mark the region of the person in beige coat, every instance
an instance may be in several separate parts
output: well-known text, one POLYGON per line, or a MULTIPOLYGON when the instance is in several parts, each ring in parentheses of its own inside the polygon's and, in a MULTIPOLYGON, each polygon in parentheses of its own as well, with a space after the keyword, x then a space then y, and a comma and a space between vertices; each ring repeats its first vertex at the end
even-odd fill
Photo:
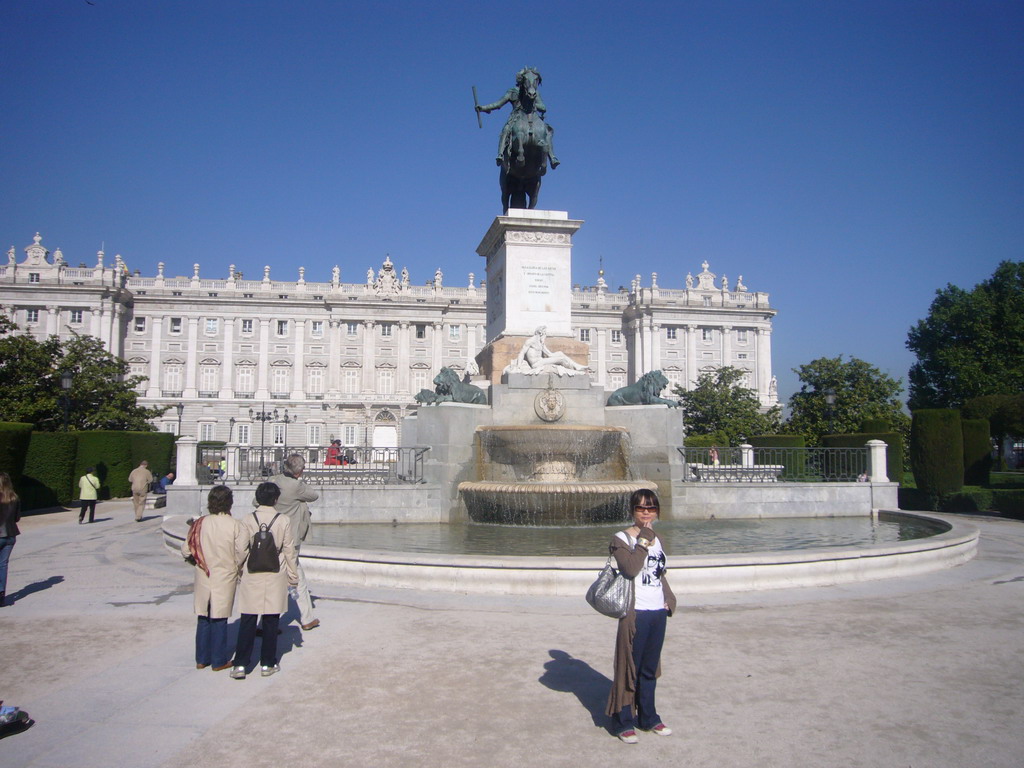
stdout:
POLYGON ((154 478, 151 472, 148 468, 148 461, 144 460, 129 474, 129 480, 131 487, 135 518, 137 522, 142 521, 147 495, 154 478))
POLYGON ((277 639, 280 614, 288 609, 288 586, 295 586, 298 580, 296 547, 289 518, 273 509, 280 496, 280 489, 275 483, 265 482, 258 486, 255 497, 259 506, 242 520, 248 543, 263 524, 268 526, 278 550, 280 566, 277 572, 265 572, 251 573, 243 564, 238 596, 238 606, 241 616, 234 660, 230 676, 235 679, 244 679, 251 657, 256 631, 257 617, 262 615, 261 674, 266 677, 280 670, 277 661, 277 639))
POLYGON ((232 611, 240 566, 247 554, 248 540, 244 526, 230 515, 234 495, 227 486, 216 486, 208 493, 208 514, 194 521, 181 548, 183 557, 194 564, 194 609, 197 616, 196 641, 196 669, 212 666, 214 672, 231 667, 227 641, 227 623, 232 611))

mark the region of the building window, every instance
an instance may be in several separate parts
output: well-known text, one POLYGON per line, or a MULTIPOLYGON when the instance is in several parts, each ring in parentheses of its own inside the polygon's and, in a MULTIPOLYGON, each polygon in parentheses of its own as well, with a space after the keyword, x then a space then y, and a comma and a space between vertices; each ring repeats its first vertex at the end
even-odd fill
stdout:
POLYGON ((711 305, 711 297, 707 295, 706 295, 702 297, 703 301, 703 306, 706 307, 710 307, 711 305))
POLYGON ((393 334, 393 323, 382 323, 380 327, 381 327, 381 336, 384 338, 391 338, 393 334))
POLYGON ((377 390, 378 394, 387 395, 392 395, 394 392, 394 372, 389 369, 382 369, 378 371, 378 385, 377 390))
POLYGON ((360 370, 350 368, 343 371, 343 392, 346 394, 358 394, 360 389, 360 370))
POLYGON ((713 341, 713 333, 712 329, 708 328, 701 328, 701 341, 707 343, 713 341))
POLYGON ((250 366, 241 366, 236 368, 236 388, 238 393, 254 393, 255 389, 254 384, 254 367, 250 366))
POLYGON ((428 388, 428 383, 429 371, 422 369, 413 369, 411 377, 411 385, 412 392, 417 393, 421 390, 428 388))
POLYGON ((146 330, 146 317, 138 317, 134 319, 134 331, 137 333, 144 333, 146 330))
POLYGON ((205 325, 205 335, 217 335, 219 328, 219 322, 218 318, 206 318, 205 325))
POLYGON ((276 331, 278 337, 283 337, 288 335, 288 320, 277 320, 276 331))
POLYGON ((169 334, 181 334, 182 330, 182 318, 178 317, 170 317, 169 334))
POLYGON ((415 339, 426 339, 426 324, 416 324, 415 329, 415 339))
POLYGON ((271 394, 287 394, 289 391, 289 377, 290 369, 284 366, 277 366, 272 369, 272 373, 271 394))
POLYGON ((737 359, 744 360, 748 359, 748 355, 745 353, 738 353, 737 355, 737 359))
POLYGON ((81 324, 83 321, 83 310, 70 310, 70 323, 75 324, 81 324))
POLYGON ((617 389, 626 386, 626 378, 625 373, 613 372, 610 373, 608 379, 610 389, 617 389))
POLYGON ((272 441, 274 446, 284 446, 286 443, 286 424, 272 424, 272 441))
POLYGON ((29 283, 40 283, 40 273, 29 273, 29 283))
POLYGON ((307 424, 307 445, 312 446, 319 446, 322 441, 322 425, 318 424, 307 424))
POLYGON ((324 321, 314 320, 311 324, 311 335, 315 337, 322 337, 324 333, 324 321))
POLYGON ((168 422, 163 422, 162 427, 163 432, 177 435, 177 423, 172 421, 168 422))
POLYGON ((27 309, 26 312, 26 322, 30 324, 38 323, 39 317, 39 309, 27 309))
POLYGON ((345 424, 343 427, 343 443, 347 446, 355 446, 358 442, 358 426, 355 424, 345 424))
POLYGON ((242 445, 250 445, 251 426, 248 424, 238 424, 236 436, 238 443, 242 445))
POLYGON ((253 319, 241 319, 241 333, 244 335, 251 335, 253 332, 253 319))
POLYGON ((212 365, 205 365, 200 367, 200 390, 207 393, 216 392, 218 388, 218 381, 219 367, 212 365))
POLYGON ((346 332, 348 337, 354 337, 358 335, 358 323, 350 321, 346 323, 346 332))
POLYGON ((748 330, 737 330, 737 339, 738 343, 742 344, 746 344, 748 341, 748 330))
POLYGON ((175 364, 173 365, 165 365, 163 369, 163 390, 169 392, 175 392, 177 393, 182 391, 182 369, 180 365, 175 364))
POLYGON ((145 391, 148 380, 146 369, 147 367, 145 363, 129 363, 129 377, 139 377, 139 381, 135 384, 134 391, 141 393, 145 391))
POLYGON ((448 325, 449 335, 449 341, 458 341, 461 339, 462 331, 462 326, 458 324, 448 325))
POLYGON ((614 344, 621 344, 622 340, 622 331, 614 328, 611 332, 611 342, 614 344))
POLYGON ((211 422, 204 422, 199 424, 199 440, 205 442, 213 441, 214 439, 215 424, 211 422))
POLYGON ((589 343, 591 340, 591 329, 587 328, 580 328, 579 331, 579 338, 581 342, 589 343))
POLYGON ((670 341, 675 341, 677 338, 677 327, 667 327, 666 330, 667 339, 670 341))
POLYGON ((309 368, 307 378, 307 394, 323 394, 324 388, 324 370, 321 368, 309 368))

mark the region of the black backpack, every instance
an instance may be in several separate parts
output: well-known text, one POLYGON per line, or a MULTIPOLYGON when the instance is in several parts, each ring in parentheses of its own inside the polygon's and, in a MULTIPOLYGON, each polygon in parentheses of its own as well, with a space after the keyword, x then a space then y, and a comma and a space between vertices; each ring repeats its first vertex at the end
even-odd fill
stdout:
POLYGON ((255 512, 252 513, 259 527, 258 531, 253 535, 250 545, 247 565, 249 573, 279 573, 280 566, 279 553, 271 529, 280 513, 276 513, 269 524, 261 524, 255 512))

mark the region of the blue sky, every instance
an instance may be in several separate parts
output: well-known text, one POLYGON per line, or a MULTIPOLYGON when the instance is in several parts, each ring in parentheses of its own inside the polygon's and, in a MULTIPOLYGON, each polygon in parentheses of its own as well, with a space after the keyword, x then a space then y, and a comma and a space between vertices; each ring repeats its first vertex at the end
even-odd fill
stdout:
POLYGON ((167 275, 186 275, 198 261, 204 276, 226 276, 229 263, 255 277, 269 264, 274 278, 326 280, 337 263, 345 281, 359 281, 388 254, 420 284, 440 265, 453 285, 485 270, 474 250, 500 206, 493 155, 508 109, 484 117, 481 131, 472 112, 472 84, 484 103, 499 99, 523 65, 538 67, 562 166, 545 178, 540 205, 586 221, 574 245, 574 282, 593 284, 602 258, 610 286, 628 285, 635 272, 675 288, 707 258, 713 271, 769 294, 777 310, 773 359, 785 400, 799 387, 792 368, 822 356, 855 355, 904 380, 913 358, 905 348, 906 332, 948 282, 968 288, 989 276, 1002 259, 1021 260, 1024 226, 1024 6, 1019 2, 674 2, 415 3, 116 0, 0 0, 0 181, 0 245, 23 250, 37 230, 72 263, 91 261, 101 244, 147 276, 164 260, 167 275))

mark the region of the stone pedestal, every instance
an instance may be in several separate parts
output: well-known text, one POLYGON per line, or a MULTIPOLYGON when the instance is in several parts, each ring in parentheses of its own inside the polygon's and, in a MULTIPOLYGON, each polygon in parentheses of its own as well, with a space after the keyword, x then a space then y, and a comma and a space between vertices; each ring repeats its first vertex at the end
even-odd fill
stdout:
POLYGON ((505 216, 496 217, 477 249, 478 254, 486 258, 487 292, 486 340, 490 343, 503 336, 530 336, 538 326, 545 325, 551 337, 572 337, 571 312, 571 258, 572 236, 582 225, 582 220, 569 220, 567 212, 555 211, 510 209, 505 216))
MULTIPOLYGON (((481 375, 486 377, 493 385, 502 382, 502 373, 507 366, 516 359, 524 342, 532 336, 532 331, 526 335, 506 335, 489 342, 477 355, 475 359, 481 375)), ((585 366, 589 364, 589 345, 572 338, 549 336, 546 340, 546 346, 554 352, 562 352, 578 363, 585 366)), ((589 385, 589 375, 579 374, 575 378, 586 380, 589 385)), ((569 378, 564 376, 563 381, 569 378)))

